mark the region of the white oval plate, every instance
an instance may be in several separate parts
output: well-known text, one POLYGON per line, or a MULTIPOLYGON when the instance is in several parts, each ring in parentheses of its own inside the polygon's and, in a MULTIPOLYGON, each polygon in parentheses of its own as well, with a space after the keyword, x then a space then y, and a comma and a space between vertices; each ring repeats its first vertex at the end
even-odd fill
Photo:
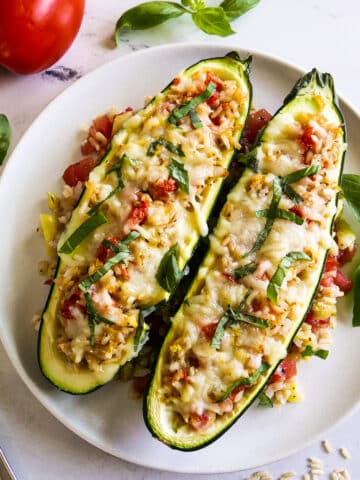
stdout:
MULTIPOLYGON (((130 399, 127 385, 114 382, 93 393, 83 396, 72 396, 57 390, 43 378, 38 367, 36 337, 30 325, 31 314, 41 308, 48 293, 37 274, 37 262, 44 257, 43 242, 36 232, 39 213, 46 210, 45 195, 47 191, 60 191, 61 185, 60 179, 66 165, 79 158, 79 127, 114 105, 123 108, 129 105, 140 108, 146 95, 157 93, 182 69, 204 58, 226 54, 231 48, 225 46, 181 44, 149 49, 121 58, 100 68, 81 79, 54 100, 34 122, 17 146, 3 173, 0 186, 0 224, 2 228, 0 276, 0 336, 10 359, 24 382, 43 405, 66 426, 87 441, 105 451, 128 461, 145 466, 179 472, 204 473, 225 472, 249 468, 277 460, 294 452, 317 438, 326 430, 354 409, 360 397, 360 376, 354 374, 353 365, 360 365, 360 329, 351 328, 350 300, 340 302, 339 324, 335 334, 335 344, 326 363, 318 359, 301 364, 299 381, 307 399, 302 403, 271 409, 251 408, 226 434, 213 444, 200 451, 188 453, 172 450, 151 437, 143 422, 141 402, 130 399)), ((273 113, 281 104, 283 99, 303 72, 297 68, 277 59, 253 52, 252 77, 256 107, 264 107, 273 113)), ((355 172, 359 170, 360 149, 359 128, 359 115, 343 101, 342 108, 347 121, 349 149, 346 162, 346 170, 355 172)), ((241 50, 242 57, 247 56, 249 52, 241 50)))

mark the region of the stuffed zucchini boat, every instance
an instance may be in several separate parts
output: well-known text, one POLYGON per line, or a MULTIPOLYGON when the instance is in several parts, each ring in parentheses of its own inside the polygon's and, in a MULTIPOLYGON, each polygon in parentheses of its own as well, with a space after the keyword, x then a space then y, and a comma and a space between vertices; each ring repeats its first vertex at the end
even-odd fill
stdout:
POLYGON ((137 355, 147 338, 148 326, 144 319, 158 304, 167 300, 181 278, 199 238, 208 233, 207 220, 240 139, 251 101, 251 88, 248 77, 248 61, 243 62, 235 53, 224 57, 204 60, 182 72, 158 95, 141 110, 131 115, 113 138, 108 152, 100 163, 91 173, 78 203, 58 242, 59 260, 55 277, 42 318, 39 336, 39 362, 43 374, 60 389, 74 394, 86 393, 111 380, 122 365, 137 355))
POLYGON ((333 223, 337 208, 337 201, 344 154, 346 147, 342 116, 337 106, 331 76, 313 70, 299 81, 280 109, 261 133, 252 152, 246 155, 249 166, 229 194, 210 240, 210 247, 186 298, 174 318, 159 355, 144 403, 145 421, 152 434, 169 446, 183 450, 196 450, 212 442, 222 434, 244 413, 264 387, 279 363, 287 354, 287 349, 309 310, 317 290, 329 249, 333 244, 333 223))

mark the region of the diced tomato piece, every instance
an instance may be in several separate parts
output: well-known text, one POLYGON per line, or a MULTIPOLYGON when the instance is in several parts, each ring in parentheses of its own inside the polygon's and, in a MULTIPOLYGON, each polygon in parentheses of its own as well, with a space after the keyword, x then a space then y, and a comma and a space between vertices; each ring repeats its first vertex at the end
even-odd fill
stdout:
POLYGON ((143 397, 146 391, 148 383, 149 383, 150 374, 146 374, 146 375, 139 377, 135 377, 133 380, 133 385, 134 391, 140 396, 138 397, 143 397))
POLYGON ((236 397, 239 392, 244 390, 245 388, 246 387, 239 385, 241 386, 239 386, 235 388, 234 389, 229 396, 229 398, 233 401, 234 401, 236 397))
POLYGON ((96 150, 94 146, 87 140, 86 140, 81 144, 81 148, 80 148, 82 155, 89 155, 96 152, 96 150))
POLYGON ((294 205, 293 207, 289 208, 289 211, 302 218, 305 218, 305 213, 304 209, 302 205, 294 205))
POLYGON ((175 191, 178 189, 178 185, 176 181, 172 178, 170 176, 170 178, 163 180, 159 180, 153 184, 149 186, 149 191, 151 195, 154 199, 166 199, 168 198, 170 193, 175 191))
POLYGON ((53 278, 49 278, 43 283, 46 285, 51 286, 54 282, 53 278))
POLYGON ((188 374, 186 369, 184 368, 180 368, 180 369, 173 373, 169 375, 169 378, 170 382, 176 382, 182 380, 183 380, 186 382, 188 378, 188 374))
POLYGON ((296 361, 294 359, 290 358, 285 358, 279 365, 276 371, 272 376, 269 383, 273 383, 282 380, 288 380, 296 375, 297 373, 296 361))
POLYGON ((340 269, 337 269, 336 275, 334 279, 334 283, 337 285, 342 292, 347 293, 351 291, 353 287, 353 283, 351 279, 346 276, 340 269))
POLYGON ((256 312, 262 309, 262 304, 258 299, 254 298, 252 302, 252 309, 255 313, 256 312))
MULTIPOLYGON (((96 253, 96 257, 102 262, 105 263, 110 257, 114 255, 115 251, 114 253, 111 248, 101 243, 98 248, 96 253)), ((115 245, 117 245, 117 244, 120 239, 120 237, 115 236, 111 235, 106 238, 106 240, 115 245)))
POLYGON ((324 270, 325 272, 334 271, 337 269, 337 259, 336 257, 332 255, 328 255, 326 261, 324 270))
POLYGON ((201 414, 192 413, 189 419, 189 423, 193 429, 197 430, 201 430, 202 429, 208 424, 209 420, 209 416, 206 412, 206 411, 201 414))
POLYGON ((223 273, 223 277, 224 277, 231 283, 236 283, 236 281, 233 275, 234 274, 228 273, 223 273))
POLYGON ((314 315, 312 311, 310 311, 307 316, 304 322, 310 324, 312 328, 320 328, 324 326, 328 326, 330 322, 330 318, 322 319, 318 319, 314 318, 314 315))
POLYGON ((326 276, 321 279, 320 285, 326 287, 331 287, 334 283, 335 277, 333 276, 326 276))
POLYGON ((344 265, 346 263, 351 262, 357 250, 357 244, 355 244, 351 247, 344 249, 339 249, 339 253, 337 258, 338 262, 340 265, 344 265))
POLYGON ((206 86, 207 85, 211 82, 215 84, 216 84, 216 90, 221 91, 223 88, 223 83, 219 77, 215 74, 212 72, 207 72, 207 76, 205 82, 206 86))
POLYGON ((111 139, 112 127, 112 123, 106 114, 102 116, 95 119, 93 123, 96 130, 97 131, 101 132, 107 139, 111 139))
POLYGON ((201 329, 201 333, 209 340, 211 340, 213 337, 217 326, 217 322, 214 322, 203 326, 201 329))
POLYGON ((206 102, 209 106, 214 107, 216 103, 220 96, 220 94, 216 89, 214 93, 206 102))
POLYGON ((69 166, 65 171, 63 175, 63 178, 66 184, 72 187, 76 186, 77 182, 83 182, 87 180, 92 169, 96 166, 97 162, 96 158, 90 157, 85 157, 84 159, 69 166))
POLYGON ((87 308, 83 305, 77 303, 80 299, 80 292, 75 292, 67 299, 65 299, 61 307, 61 313, 65 318, 69 319, 73 319, 74 317, 72 312, 72 308, 76 306, 78 308, 85 313, 87 308))
POLYGON ((148 214, 148 203, 143 199, 139 200, 141 201, 136 202, 136 203, 133 207, 128 219, 130 222, 131 226, 141 225, 147 218, 148 214))
POLYGON ((180 82, 180 78, 176 77, 173 81, 172 84, 174 85, 178 85, 180 82))
POLYGON ((241 144, 245 146, 249 146, 253 144, 260 130, 268 123, 272 116, 266 109, 260 109, 260 110, 250 113, 247 122, 245 129, 242 137, 241 144))
POLYGON ((316 145, 312 136, 313 135, 313 131, 312 127, 308 126, 309 127, 306 127, 301 137, 300 142, 305 148, 305 149, 310 150, 316 145))

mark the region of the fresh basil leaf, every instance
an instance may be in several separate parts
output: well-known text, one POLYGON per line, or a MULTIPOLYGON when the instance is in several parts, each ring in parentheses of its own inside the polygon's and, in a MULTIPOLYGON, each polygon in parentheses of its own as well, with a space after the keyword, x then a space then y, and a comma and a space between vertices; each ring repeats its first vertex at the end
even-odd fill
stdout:
POLYGON ((4 114, 0 114, 0 166, 1 166, 4 160, 10 145, 11 135, 11 130, 9 122, 7 118, 4 114))
POLYGON ((177 243, 170 248, 161 261, 156 274, 156 279, 162 288, 170 293, 172 293, 180 281, 183 275, 178 265, 177 259, 178 245, 177 243))
POLYGON ((298 204, 302 202, 303 200, 302 196, 298 194, 294 188, 287 184, 284 184, 283 187, 283 191, 286 196, 296 204, 298 204))
POLYGON ((119 192, 122 187, 119 185, 113 189, 104 199, 97 203, 92 207, 89 209, 88 214, 88 215, 92 215, 108 200, 114 195, 118 192, 119 192))
MULTIPOLYGON (((286 220, 291 221, 299 225, 301 225, 304 223, 304 219, 296 214, 287 210, 278 208, 273 212, 274 218, 282 219, 286 220)), ((269 217, 270 213, 270 209, 265 209, 263 210, 259 210, 255 212, 256 216, 260 218, 261 217, 269 217)))
POLYGON ((140 235, 138 232, 134 231, 128 234, 125 238, 117 243, 117 245, 105 239, 102 244, 108 247, 115 252, 115 255, 108 260, 97 270, 91 275, 82 280, 79 284, 79 288, 83 291, 86 291, 89 287, 95 283, 101 278, 116 265, 119 263, 124 263, 125 259, 130 255, 130 251, 127 245, 133 240, 139 237, 140 235))
POLYGON ((188 194, 189 192, 189 176, 187 171, 182 163, 173 158, 171 158, 168 168, 170 176, 175 180, 176 180, 180 187, 184 192, 188 194))
POLYGON ((237 157, 237 161, 242 164, 246 166, 252 170, 256 173, 259 169, 259 163, 257 159, 257 150, 256 148, 248 152, 240 154, 237 157))
POLYGON ((89 293, 85 291, 84 296, 85 300, 88 319, 88 323, 90 332, 90 344, 93 346, 95 342, 95 325, 101 323, 112 325, 114 322, 104 317, 96 311, 89 293))
POLYGON ((243 322, 256 327, 261 328, 266 328, 270 326, 269 322, 266 320, 253 315, 248 314, 240 310, 234 310, 230 308, 228 314, 231 318, 233 321, 232 325, 233 327, 235 323, 239 322, 243 322))
POLYGON ((242 378, 233 383, 225 392, 217 402, 220 403, 227 399, 231 394, 237 387, 242 386, 247 387, 256 384, 260 376, 267 371, 270 367, 270 365, 266 363, 263 363, 253 374, 248 377, 242 378))
POLYGON ((258 266, 256 262, 251 262, 247 264, 234 270, 233 273, 235 280, 239 280, 250 274, 254 273, 258 266))
POLYGON ((103 224, 107 223, 107 219, 103 213, 99 212, 89 218, 78 227, 62 245, 59 249, 59 253, 69 254, 91 233, 97 228, 103 224))
POLYGON ((192 125, 195 129, 202 128, 203 125, 201 120, 199 116, 196 111, 197 110, 190 110, 189 114, 190 116, 190 120, 192 125))
POLYGON ((226 325, 229 319, 229 318, 226 312, 221 318, 218 323, 215 330, 211 343, 211 346, 216 349, 219 349, 221 345, 221 341, 224 335, 225 331, 226 325))
POLYGON ((320 349, 315 351, 310 345, 307 345, 305 349, 301 352, 302 357, 314 356, 318 356, 320 358, 324 360, 328 358, 329 352, 328 350, 320 349))
POLYGON ((349 205, 352 209, 358 221, 360 222, 360 175, 350 174, 343 174, 342 179, 342 191, 345 199, 349 205))
POLYGON ((276 270, 269 283, 267 290, 267 296, 273 304, 277 304, 279 291, 286 276, 288 270, 294 262, 299 261, 312 261, 311 257, 302 252, 290 252, 282 258, 276 270))
POLYGON ((209 99, 214 93, 217 87, 214 82, 210 81, 204 91, 198 95, 194 97, 189 101, 181 106, 174 109, 168 119, 168 122, 173 125, 176 125, 179 120, 189 114, 191 110, 194 110, 196 106, 197 106, 209 99))
POLYGON ((196 11, 200 9, 205 8, 206 5, 204 1, 202 0, 181 0, 182 5, 196 11))
POLYGON ((184 14, 187 10, 179 4, 173 2, 161 1, 153 1, 142 3, 126 11, 117 21, 115 31, 115 41, 118 46, 120 42, 120 35, 124 29, 135 30, 144 30, 158 25, 170 19, 178 17, 184 14))
POLYGON ((282 191, 281 178, 275 177, 273 184, 273 194, 270 206, 267 210, 266 221, 265 225, 263 229, 259 234, 253 246, 250 251, 245 254, 244 257, 248 256, 255 252, 259 250, 266 240, 270 232, 272 227, 275 220, 275 214, 278 209, 279 204, 281 199, 282 191))
POLYGON ((259 406, 270 408, 273 408, 273 403, 272 399, 268 396, 267 396, 265 392, 262 391, 258 397, 259 401, 259 406))
POLYGON ((359 327, 360 325, 360 263, 356 268, 354 273, 354 277, 353 290, 354 291, 353 298, 353 314, 352 323, 353 327, 359 327))
POLYGON ((125 187, 124 182, 122 178, 122 171, 123 165, 125 161, 130 161, 129 157, 125 154, 123 154, 117 164, 116 164, 105 173, 109 174, 115 172, 117 177, 118 183, 118 188, 121 189, 125 187))
POLYGON ((230 21, 234 20, 244 14, 249 10, 255 7, 261 0, 224 0, 220 5, 224 10, 227 17, 230 21))
POLYGON ((155 154, 157 146, 160 145, 164 146, 168 151, 181 157, 185 157, 185 155, 181 148, 176 146, 171 142, 164 139, 158 139, 151 143, 147 151, 147 156, 152 156, 155 154))
POLYGON ((192 14, 192 18, 194 22, 197 26, 199 28, 207 34, 216 35, 224 37, 236 33, 232 29, 228 19, 222 7, 205 7, 192 14))
POLYGON ((317 174, 320 168, 318 165, 311 165, 311 166, 303 168, 285 176, 282 179, 283 184, 286 185, 294 183, 306 177, 311 176, 317 174))

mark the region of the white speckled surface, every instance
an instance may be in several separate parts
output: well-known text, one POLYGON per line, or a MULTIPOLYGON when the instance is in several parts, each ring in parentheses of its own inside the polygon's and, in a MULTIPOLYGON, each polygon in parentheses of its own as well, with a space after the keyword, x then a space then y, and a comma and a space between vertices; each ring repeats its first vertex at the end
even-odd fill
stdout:
MULTIPOLYGON (((303 0, 297 3, 286 0, 263 0, 258 7, 233 24, 238 33, 226 39, 211 37, 197 31, 190 21, 185 18, 174 20, 155 29, 130 35, 120 48, 114 49, 111 38, 115 21, 124 10, 136 4, 135 0, 109 0, 101 3, 97 0, 88 0, 86 14, 81 31, 74 45, 58 64, 73 69, 77 72, 73 79, 64 82, 45 74, 28 77, 15 77, 7 72, 0 71, 0 111, 7 114, 13 127, 13 147, 37 115, 49 102, 78 76, 88 72, 108 61, 135 50, 155 45, 184 41, 194 42, 203 41, 236 44, 244 48, 254 49, 282 57, 307 69, 316 66, 321 70, 329 71, 334 75, 337 87, 356 107, 360 107, 360 57, 356 51, 359 43, 360 4, 355 0, 338 1, 332 0, 303 0)), ((92 447, 71 433, 49 414, 28 391, 17 375, 0 345, 0 444, 20 480, 41 479, 124 479, 175 480, 196 478, 190 475, 179 475, 149 470, 120 461, 92 447)), ((326 472, 336 467, 347 467, 353 480, 360 480, 359 430, 360 426, 360 411, 326 435, 334 449, 345 445, 352 454, 352 458, 346 461, 336 452, 326 456, 318 443, 284 460, 262 468, 277 478, 284 472, 291 470, 298 472, 297 480, 306 472, 306 458, 311 455, 323 458, 326 472)), ((221 480, 246 479, 251 472, 217 475, 221 480)))

